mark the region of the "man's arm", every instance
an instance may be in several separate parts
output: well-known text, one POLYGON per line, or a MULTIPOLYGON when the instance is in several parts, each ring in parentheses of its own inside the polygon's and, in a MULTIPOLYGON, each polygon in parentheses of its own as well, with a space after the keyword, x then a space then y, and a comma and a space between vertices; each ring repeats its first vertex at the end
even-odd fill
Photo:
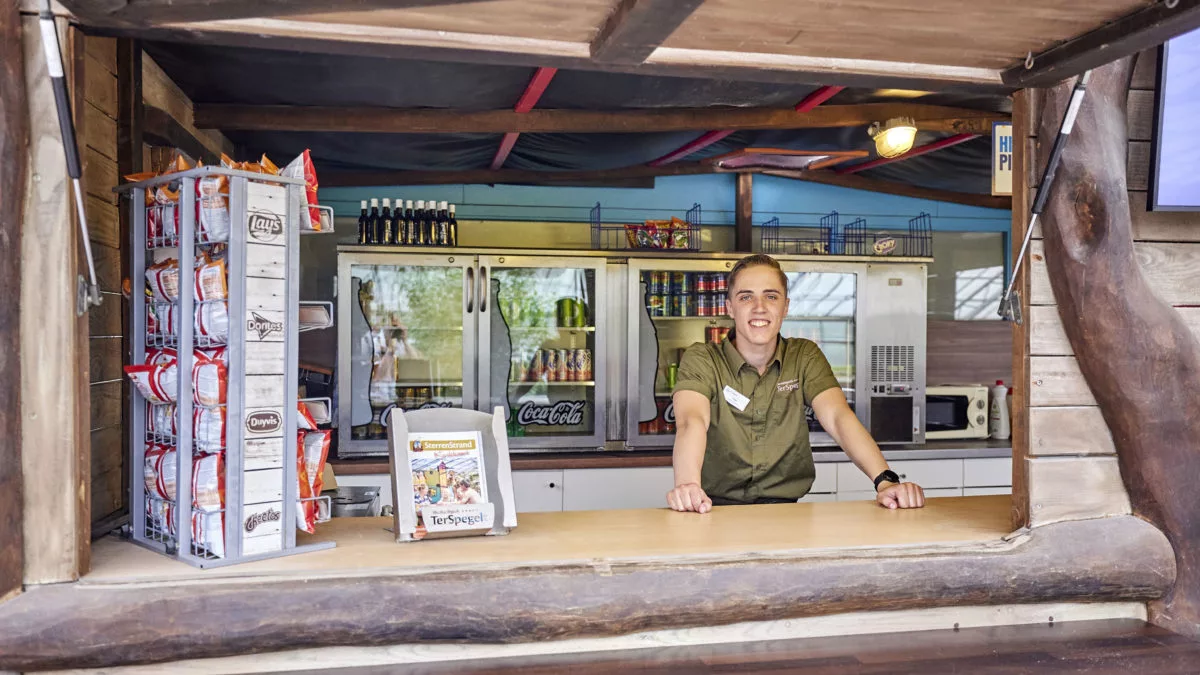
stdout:
MULTIPOLYGON (((812 401, 814 413, 824 429, 829 433, 860 470, 871 480, 887 469, 888 465, 878 446, 848 404, 840 388, 830 388, 816 396, 812 401)), ((923 490, 916 483, 904 483, 896 484, 882 480, 877 491, 877 503, 888 508, 918 508, 924 505, 923 490)))
POLYGON ((679 390, 674 393, 673 400, 676 423, 676 434, 673 452, 673 462, 675 486, 667 495, 668 504, 672 510, 705 513, 711 510, 712 503, 701 487, 700 482, 710 420, 710 403, 707 397, 697 391, 679 390))

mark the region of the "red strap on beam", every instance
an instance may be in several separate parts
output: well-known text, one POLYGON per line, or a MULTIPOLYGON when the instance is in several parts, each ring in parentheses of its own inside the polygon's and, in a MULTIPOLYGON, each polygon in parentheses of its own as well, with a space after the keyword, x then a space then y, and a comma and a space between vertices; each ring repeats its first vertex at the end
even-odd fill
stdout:
POLYGON ((733 130, 708 131, 698 138, 674 151, 650 162, 648 166, 657 167, 671 163, 696 152, 717 142, 732 134, 733 130))
POLYGON ((925 145, 914 148, 903 154, 892 158, 880 158, 866 162, 833 170, 840 175, 853 174, 868 169, 918 156, 956 145, 977 138, 978 134, 958 134, 925 145))
MULTIPOLYGON (((526 113, 533 109, 557 72, 557 68, 539 67, 514 107, 514 111, 518 113, 526 113)), ((498 170, 503 166, 514 146, 519 134, 510 132, 505 134, 491 165, 491 170, 498 170)))
POLYGON ((844 89, 844 86, 822 86, 808 95, 795 106, 795 110, 802 113, 810 111, 822 104, 844 89))

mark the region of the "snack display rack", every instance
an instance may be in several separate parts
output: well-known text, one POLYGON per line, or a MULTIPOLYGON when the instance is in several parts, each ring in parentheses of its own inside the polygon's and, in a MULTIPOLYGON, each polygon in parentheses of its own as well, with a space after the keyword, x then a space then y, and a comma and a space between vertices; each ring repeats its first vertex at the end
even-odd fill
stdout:
POLYGON ((598 201, 590 213, 592 245, 595 250, 642 250, 667 253, 676 252, 697 252, 701 250, 701 231, 702 211, 700 203, 696 203, 686 211, 684 219, 675 219, 664 221, 647 221, 643 223, 607 224, 603 221, 601 205, 598 201))
POLYGON ((306 208, 304 179, 203 166, 123 186, 117 191, 128 192, 132 227, 130 276, 135 292, 129 328, 133 344, 132 363, 142 365, 154 350, 173 350, 175 376, 164 396, 175 400, 164 404, 146 398, 137 386, 131 388, 130 463, 132 538, 138 544, 198 567, 215 567, 333 547, 332 541, 298 546, 297 388, 299 316, 299 243, 301 208, 306 208), (191 268, 198 258, 225 262, 225 298, 208 298, 191 268), (149 268, 153 275, 166 259, 175 259, 175 288, 168 294, 141 297, 149 268), (215 363, 206 354, 222 354, 226 373, 222 394, 214 399, 196 367, 215 363), (227 181, 228 192, 216 196, 228 222, 223 228, 212 228, 213 194, 202 187, 216 180, 227 181), (173 467, 163 461, 147 471, 147 447, 158 453, 173 452, 173 467), (178 199, 147 204, 146 197, 166 185, 178 199), (222 423, 224 437, 199 421, 207 416, 222 423), (156 487, 173 476, 174 486, 161 491, 156 487))
POLYGON ((876 256, 932 257, 932 217, 924 212, 908 221, 907 230, 882 229, 869 231, 866 219, 860 217, 842 226, 837 210, 821 217, 818 227, 789 227, 785 237, 778 216, 762 223, 761 251, 768 254, 876 256))

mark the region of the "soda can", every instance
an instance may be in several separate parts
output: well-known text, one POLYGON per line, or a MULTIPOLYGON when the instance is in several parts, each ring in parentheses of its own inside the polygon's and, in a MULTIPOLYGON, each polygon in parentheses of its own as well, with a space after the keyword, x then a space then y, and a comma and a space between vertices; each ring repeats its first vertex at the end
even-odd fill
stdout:
POLYGON ((721 272, 714 275, 715 279, 714 280, 715 282, 713 290, 724 295, 727 291, 727 276, 721 272))
POLYGON ((670 279, 670 292, 677 295, 685 295, 693 291, 690 276, 687 272, 672 272, 670 279))
POLYGON ((716 326, 708 326, 706 329, 706 342, 711 343, 720 343, 720 327, 716 326))
POLYGON ((656 317, 666 316, 666 296, 659 294, 650 294, 647 300, 647 307, 649 316, 656 317))
POLYGON ((578 363, 577 370, 580 381, 588 382, 593 380, 593 359, 591 349, 580 349, 578 352, 578 363))
POLYGON ((719 294, 712 296, 712 306, 710 316, 722 316, 726 314, 726 296, 723 294, 719 294))
POLYGON ((569 355, 572 350, 561 349, 555 350, 556 358, 555 366, 556 368, 556 381, 570 381, 568 362, 569 355))
POLYGON ((685 311, 685 298, 688 296, 678 295, 670 296, 670 316, 679 317, 686 316, 685 311))
POLYGON ((527 380, 532 381, 540 380, 545 374, 545 355, 543 349, 538 349, 534 351, 527 377, 527 380))
POLYGON ((546 382, 558 381, 558 368, 559 354, 558 350, 551 349, 543 350, 544 366, 544 374, 546 382))
POLYGON ((665 295, 670 292, 670 273, 662 271, 654 272, 655 281, 655 285, 659 294, 665 295))

